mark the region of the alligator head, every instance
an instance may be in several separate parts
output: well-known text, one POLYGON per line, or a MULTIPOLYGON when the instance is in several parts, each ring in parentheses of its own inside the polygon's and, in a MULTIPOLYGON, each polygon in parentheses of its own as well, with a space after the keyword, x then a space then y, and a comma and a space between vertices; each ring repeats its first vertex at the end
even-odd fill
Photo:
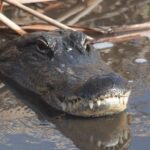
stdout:
POLYGON ((82 33, 68 30, 56 30, 58 31, 46 32, 38 32, 29 34, 15 40, 14 40, 2 49, 0 53, 0 73, 5 76, 11 79, 23 87, 41 96, 43 100, 53 107, 57 109, 74 115, 81 116, 99 116, 108 115, 121 112, 126 108, 130 91, 128 88, 127 83, 124 79, 112 71, 101 59, 99 51, 95 50, 92 45, 86 44, 86 35, 82 33))

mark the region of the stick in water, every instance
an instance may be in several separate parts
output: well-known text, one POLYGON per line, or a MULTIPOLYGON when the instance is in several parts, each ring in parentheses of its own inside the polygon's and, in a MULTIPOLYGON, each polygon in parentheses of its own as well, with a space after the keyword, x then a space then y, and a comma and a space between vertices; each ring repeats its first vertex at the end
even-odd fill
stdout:
MULTIPOLYGON (((76 31, 74 29, 67 26, 49 17, 34 10, 16 1, 8 0, 3 0, 6 2, 19 8, 24 10, 25 11, 26 11, 31 14, 43 20, 56 26, 63 29, 68 29, 76 31)), ((88 41, 89 40, 91 40, 94 38, 87 36, 88 41)))
POLYGON ((20 27, 8 18, 4 15, 1 13, 0 14, 0 20, 5 24, 10 27, 10 28, 16 32, 20 35, 23 35, 27 33, 20 27))

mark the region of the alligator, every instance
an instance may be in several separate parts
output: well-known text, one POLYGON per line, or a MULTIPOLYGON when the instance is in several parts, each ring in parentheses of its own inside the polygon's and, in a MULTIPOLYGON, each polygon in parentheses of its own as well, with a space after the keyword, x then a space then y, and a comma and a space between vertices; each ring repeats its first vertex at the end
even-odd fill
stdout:
POLYGON ((58 30, 46 32, 45 31, 30 33, 21 37, 16 38, 11 41, 0 50, 0 73, 1 75, 10 79, 22 87, 36 94, 42 98, 46 103, 57 110, 62 111, 68 114, 84 117, 96 117, 108 115, 116 114, 123 111, 127 108, 128 99, 131 91, 128 86, 128 82, 122 77, 113 71, 102 59, 100 55, 100 52, 93 47, 92 44, 88 44, 87 37, 84 33, 76 31, 67 30, 63 30, 58 30))

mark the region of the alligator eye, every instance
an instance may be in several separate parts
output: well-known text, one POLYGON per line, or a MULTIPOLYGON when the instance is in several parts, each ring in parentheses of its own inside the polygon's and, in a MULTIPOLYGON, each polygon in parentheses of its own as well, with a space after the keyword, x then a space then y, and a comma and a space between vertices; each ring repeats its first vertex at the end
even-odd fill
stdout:
POLYGON ((48 53, 49 49, 48 43, 43 39, 38 39, 36 43, 37 50, 41 53, 45 54, 48 53))

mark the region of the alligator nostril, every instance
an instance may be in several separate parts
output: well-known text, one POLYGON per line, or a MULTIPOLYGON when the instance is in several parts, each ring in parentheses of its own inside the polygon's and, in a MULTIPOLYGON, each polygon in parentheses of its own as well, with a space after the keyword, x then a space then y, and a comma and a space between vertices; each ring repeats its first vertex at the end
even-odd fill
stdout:
POLYGON ((101 76, 98 75, 93 77, 88 80, 82 87, 79 92, 80 94, 80 96, 85 97, 90 99, 91 98, 96 97, 94 96, 107 95, 113 95, 111 94, 115 95, 115 94, 119 95, 119 93, 123 93, 127 91, 128 90, 127 85, 127 81, 119 76, 115 74, 110 74, 101 76))

